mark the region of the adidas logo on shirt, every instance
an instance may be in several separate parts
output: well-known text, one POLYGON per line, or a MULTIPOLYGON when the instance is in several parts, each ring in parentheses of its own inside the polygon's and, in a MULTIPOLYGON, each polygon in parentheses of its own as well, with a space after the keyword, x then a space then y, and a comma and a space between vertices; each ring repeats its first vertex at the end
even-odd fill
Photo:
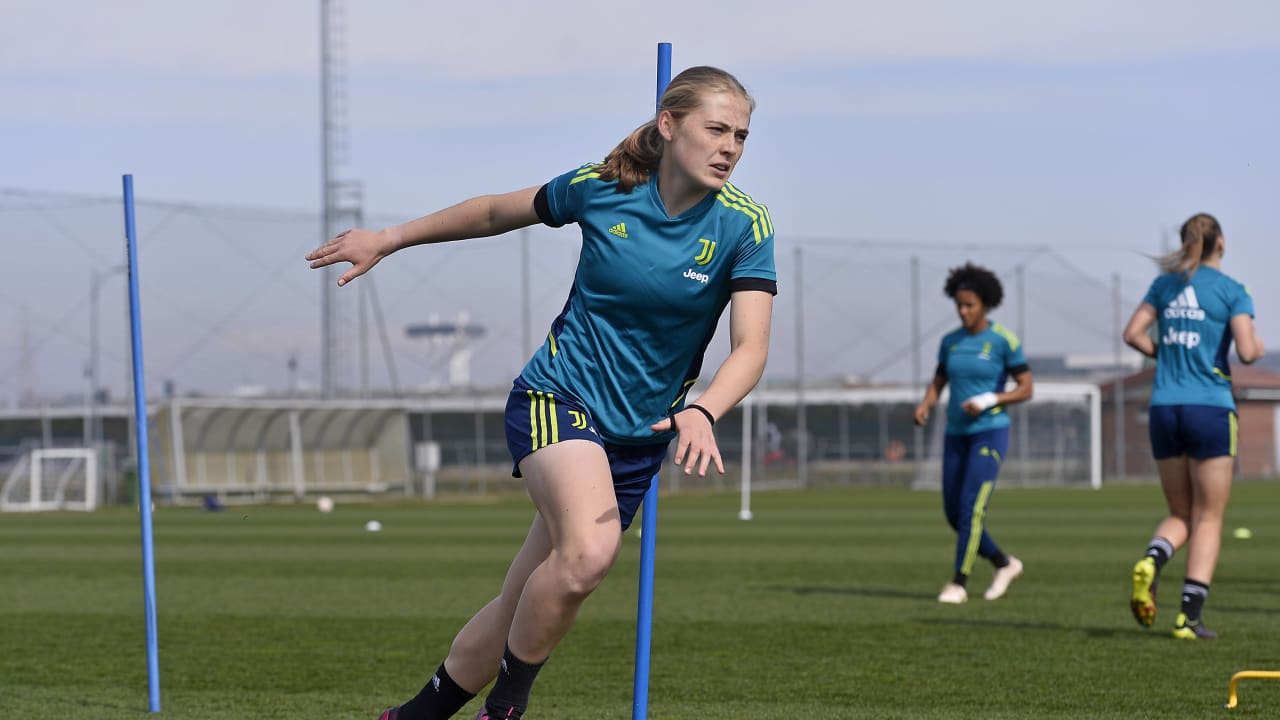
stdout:
POLYGON ((1186 286, 1169 305, 1164 312, 1165 319, 1176 319, 1205 320, 1205 311, 1200 308, 1195 291, 1193 286, 1186 286))
POLYGON ((608 232, 624 239, 628 237, 625 226, 625 223, 619 223, 609 229, 608 232))

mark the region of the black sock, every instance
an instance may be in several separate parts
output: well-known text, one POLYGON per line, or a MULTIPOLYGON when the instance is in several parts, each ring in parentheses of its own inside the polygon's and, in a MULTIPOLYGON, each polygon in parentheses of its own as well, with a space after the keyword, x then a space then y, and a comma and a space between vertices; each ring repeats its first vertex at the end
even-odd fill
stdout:
POLYGON ((1181 605, 1181 611, 1186 617, 1189 624, 1199 623, 1204 603, 1209 591, 1209 585, 1188 578, 1184 584, 1181 605))
POLYGON ((534 664, 519 660, 507 646, 504 652, 501 668, 495 683, 485 701, 485 707, 489 714, 497 720, 518 720, 527 708, 532 687, 538 673, 546 661, 534 664))
POLYGON ((1010 563, 1008 556, 1002 551, 998 551, 989 558, 993 565, 996 569, 1007 567, 1010 563))
POLYGON ((1170 560, 1174 553, 1174 549, 1170 541, 1162 537, 1157 536, 1152 539, 1149 544, 1146 551, 1145 556, 1154 558, 1157 575, 1161 572, 1166 563, 1170 560))
POLYGON ((476 695, 458 686, 448 674, 443 662, 430 680, 413 699, 400 706, 397 720, 443 720, 452 717, 476 695))
POLYGON ((967 575, 960 572, 956 572, 953 578, 952 582, 962 587, 965 587, 967 582, 967 575))

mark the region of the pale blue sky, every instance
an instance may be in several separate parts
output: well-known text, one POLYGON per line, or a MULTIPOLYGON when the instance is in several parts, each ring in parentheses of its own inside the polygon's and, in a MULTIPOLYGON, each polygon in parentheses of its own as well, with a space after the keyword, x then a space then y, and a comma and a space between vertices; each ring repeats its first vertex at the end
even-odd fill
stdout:
MULTIPOLYGON (((926 262, 927 325, 944 322, 949 309, 933 285, 947 266, 971 257, 1003 271, 1026 260, 1048 276, 1029 289, 1055 292, 1028 303, 1032 352, 1110 351, 1111 305, 1097 305, 1112 272, 1122 272, 1126 304, 1141 298, 1151 266, 1135 253, 1079 251, 1108 246, 1159 250, 1162 236, 1193 212, 1210 211, 1222 219, 1230 245, 1225 269, 1253 286, 1264 337, 1279 336, 1268 277, 1277 263, 1280 109, 1273 80, 1280 75, 1280 6, 1265 2, 904 2, 813 2, 720 4, 557 2, 519 5, 480 1, 442 10, 432 3, 346 0, 350 155, 339 174, 364 182, 367 211, 381 221, 401 220, 476 194, 532 185, 604 153, 652 110, 654 44, 673 41, 675 68, 712 63, 735 72, 758 98, 751 139, 734 181, 770 207, 779 231, 779 270, 791 273, 794 248, 814 238, 883 240, 872 250, 816 245, 806 266, 806 306, 861 308, 889 292, 857 274, 897 278, 910 253, 926 262), (1044 254, 965 250, 971 243, 1059 247, 1072 266, 1044 254), (907 241, 955 246, 955 250, 894 249, 907 241)), ((317 239, 304 217, 319 206, 318 2, 131 2, 127 8, 57 0, 9 3, 0 30, 0 188, 116 196, 122 172, 134 173, 142 200, 290 209, 297 213, 268 221, 142 214, 142 230, 157 227, 143 254, 150 386, 172 377, 184 389, 225 390, 240 384, 283 385, 286 354, 298 353, 302 376, 314 378, 319 331, 317 282, 299 258, 317 239)), ((87 277, 120 255, 118 209, 102 206, 88 210, 4 211, 12 276, 0 296, 0 370, 9 369, 0 400, 16 397, 25 383, 44 393, 77 392, 87 352, 87 277)), ((502 322, 517 311, 489 306, 448 283, 493 273, 493 256, 509 261, 517 244, 485 240, 468 255, 432 247, 386 271, 382 295, 393 331, 432 312, 490 317, 491 334, 509 339, 519 328, 502 322)), ((853 309, 806 333, 848 336, 834 347, 809 346, 815 376, 866 374, 900 348, 902 317, 864 327, 865 310, 853 309)), ((534 322, 538 334, 562 301, 572 269, 572 237, 546 235, 534 322)), ((119 314, 104 305, 102 376, 118 390, 125 375, 119 314)), ((479 347, 476 379, 498 383, 518 371, 522 348, 479 347)), ((795 373, 786 276, 770 374, 795 373)), ((397 339, 405 385, 417 384, 429 364, 415 345, 397 339)), ((501 288, 519 275, 485 279, 501 288)))

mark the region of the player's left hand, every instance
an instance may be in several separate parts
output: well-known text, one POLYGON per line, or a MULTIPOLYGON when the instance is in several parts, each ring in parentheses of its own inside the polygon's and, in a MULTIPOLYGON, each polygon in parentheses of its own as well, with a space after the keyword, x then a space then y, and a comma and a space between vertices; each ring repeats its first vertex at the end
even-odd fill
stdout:
POLYGON ((702 413, 694 409, 687 408, 677 413, 671 418, 667 418, 651 425, 651 430, 658 432, 674 430, 678 433, 676 450, 673 458, 676 465, 684 464, 684 474, 691 475, 695 466, 700 477, 706 477, 708 467, 712 462, 721 476, 726 473, 711 424, 702 413))
POLYGON ((999 403, 999 398, 997 394, 993 392, 985 392, 966 399, 962 404, 962 410, 970 416, 977 416, 989 409, 995 406, 999 403))

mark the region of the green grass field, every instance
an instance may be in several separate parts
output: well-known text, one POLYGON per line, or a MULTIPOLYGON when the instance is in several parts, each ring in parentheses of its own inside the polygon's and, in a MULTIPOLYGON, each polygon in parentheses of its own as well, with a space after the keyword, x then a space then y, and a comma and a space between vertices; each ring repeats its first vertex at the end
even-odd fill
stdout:
MULTIPOLYGON (((1127 611, 1128 572, 1161 514, 1162 502, 1155 486, 1078 490, 1000 490, 995 496, 988 526, 1006 549, 1024 559, 1028 570, 1003 601, 982 601, 990 567, 975 572, 968 605, 940 606, 933 599, 950 574, 952 543, 937 494, 893 489, 846 489, 756 494, 753 522, 738 522, 736 495, 663 496, 660 514, 650 717, 655 719, 942 718, 1197 718, 1280 716, 1280 681, 1244 681, 1239 709, 1224 711, 1229 676, 1239 669, 1280 669, 1280 483, 1237 483, 1226 525, 1252 527, 1254 540, 1225 540, 1205 619, 1223 634, 1219 642, 1176 642, 1167 636, 1177 607, 1183 564, 1181 553, 1166 570, 1157 628, 1144 632, 1127 611)), ((155 516, 158 617, 163 717, 179 719, 374 720, 381 708, 414 695, 446 651, 454 630, 495 591, 532 514, 526 498, 389 505, 343 505, 327 516, 309 507, 234 508, 220 513, 161 508, 155 516), (374 517, 386 528, 376 535, 362 529, 374 517)), ((139 530, 136 513, 110 508, 94 514, 0 515, 0 718, 138 718, 148 715, 139 530)), ((528 719, 629 719, 639 541, 631 532, 616 568, 540 675, 528 719)))

